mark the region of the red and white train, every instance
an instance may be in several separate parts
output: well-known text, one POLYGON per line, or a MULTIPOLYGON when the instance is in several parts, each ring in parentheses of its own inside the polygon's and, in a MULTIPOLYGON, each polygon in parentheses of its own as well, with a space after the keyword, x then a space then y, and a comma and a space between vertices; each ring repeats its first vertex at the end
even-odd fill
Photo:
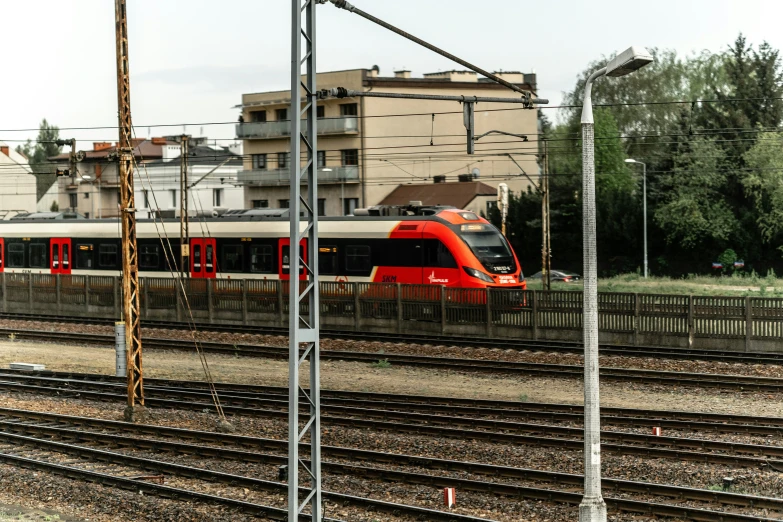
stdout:
MULTIPOLYGON (((398 215, 388 215, 388 207, 357 211, 361 215, 319 219, 319 274, 322 281, 345 281, 440 285, 471 288, 494 287, 525 289, 526 285, 520 265, 508 242, 496 228, 473 212, 444 207, 392 207, 398 215)), ((31 213, 0 222, 0 271, 63 274, 114 275, 121 270, 120 226, 116 219, 66 219, 67 213, 31 213)), ((289 279, 289 223, 286 210, 251 209, 230 211, 219 217, 202 220, 192 219, 190 224, 189 271, 192 278, 232 278, 289 279)), ((171 273, 160 237, 169 237, 175 263, 179 262, 179 220, 138 220, 137 229, 140 276, 170 277, 171 273)))

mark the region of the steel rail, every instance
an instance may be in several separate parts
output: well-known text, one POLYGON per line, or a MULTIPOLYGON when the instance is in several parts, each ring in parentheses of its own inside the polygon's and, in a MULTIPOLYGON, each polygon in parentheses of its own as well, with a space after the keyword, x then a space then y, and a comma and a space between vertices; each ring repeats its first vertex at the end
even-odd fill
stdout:
MULTIPOLYGON (((221 483, 237 487, 241 486, 257 488, 269 491, 280 492, 287 491, 288 484, 263 480, 182 465, 103 450, 4 432, 0 431, 0 439, 9 443, 29 445, 84 458, 125 466, 129 466, 151 471, 162 472, 178 476, 221 483)), ((450 513, 441 511, 332 492, 324 492, 325 496, 337 503, 364 507, 376 511, 398 514, 403 513, 428 520, 449 522, 464 521, 484 521, 488 519, 450 513)), ((271 511, 262 513, 279 517, 285 510, 264 506, 261 506, 271 511)), ((301 515, 299 520, 306 520, 310 517, 301 515)), ((34 427, 22 426, 32 432, 34 427)), ((233 500, 220 497, 215 497, 221 499, 221 503, 226 500, 233 500)), ((286 515, 279 520, 288 520, 286 515)), ((199 500, 198 496, 192 498, 199 500)), ((187 492, 191 490, 180 490, 187 492)))
MULTIPOLYGON (((324 399, 339 404, 378 408, 380 404, 388 409, 448 412, 454 414, 546 419, 561 422, 582 422, 581 405, 521 402, 499 400, 477 399, 337 390, 324 390, 324 399)), ((729 414, 603 407, 605 423, 619 425, 648 427, 652 425, 680 429, 692 429, 761 435, 780 434, 783 429, 783 417, 769 417, 729 414)), ((217 382, 216 387, 219 392, 254 398, 286 397, 287 390, 278 387, 217 382)), ((122 383, 122 379, 107 375, 73 372, 39 371, 33 372, 3 369, 0 374, 16 374, 31 377, 49 377, 97 382, 122 383)), ((203 382, 147 378, 151 386, 168 387, 181 390, 192 389, 197 390, 206 389, 203 382)))
MULTIPOLYGON (((450 345, 464 347, 493 347, 506 349, 583 354, 582 343, 565 341, 475 337, 466 336, 371 333, 334 329, 321 329, 322 337, 355 340, 395 342, 394 343, 450 345)), ((625 345, 600 345, 600 353, 605 356, 650 357, 669 359, 729 362, 746 362, 756 364, 783 364, 783 353, 767 352, 749 352, 653 346, 625 345)), ((195 326, 201 331, 208 331, 234 333, 252 333, 262 335, 273 335, 288 336, 288 330, 280 327, 266 326, 229 325, 200 323, 195 326)), ((109 325, 114 323, 113 319, 93 318, 76 318, 68 316, 56 316, 7 313, 0 313, 0 318, 36 321, 46 320, 60 322, 109 325)), ((144 328, 179 329, 190 329, 188 325, 181 322, 144 320, 144 328)), ((0 333, 16 333, 19 331, 9 328, 0 329, 0 333)))
MULTIPOLYGON (((361 415, 361 418, 324 415, 323 419, 326 424, 355 428, 364 428, 450 438, 479 440, 578 450, 582 449, 583 443, 579 438, 563 438, 571 436, 580 437, 582 429, 535 424, 505 423, 506 428, 521 431, 526 434, 449 427, 453 424, 450 417, 419 416, 426 424, 412 424, 404 421, 416 418, 415 414, 361 409, 349 409, 349 415, 361 415), (552 433, 560 434, 560 438, 543 436, 552 433)), ((605 439, 619 442, 601 444, 605 452, 660 458, 675 459, 749 467, 767 467, 783 471, 783 461, 700 451, 687 451, 679 448, 683 447, 695 449, 777 456, 783 449, 779 447, 671 437, 659 437, 630 433, 606 431, 601 433, 605 439), (628 442, 651 444, 667 448, 624 444, 628 442)), ((111 393, 24 384, 0 381, 0 389, 20 390, 31 393, 61 395, 76 394, 81 398, 109 401, 117 401, 122 395, 111 393)), ((208 402, 190 402, 159 398, 151 394, 148 400, 150 406, 200 411, 210 407, 208 402)), ((226 405, 224 411, 231 414, 272 418, 288 418, 286 409, 267 410, 226 405)), ((477 423, 499 427, 504 425, 497 421, 487 421, 476 419, 477 423)))
MULTIPOLYGON (((254 452, 209 448, 188 444, 144 440, 122 436, 27 424, 16 424, 1 421, 4 429, 22 432, 59 436, 68 440, 92 441, 119 446, 197 455, 203 457, 224 458, 268 464, 281 464, 287 460, 283 455, 265 455, 254 452)), ((324 462, 324 469, 331 472, 379 480, 444 487, 457 487, 463 490, 522 498, 551 499, 552 491, 509 484, 451 477, 445 477, 328 462, 324 462)), ((335 449, 342 457, 365 460, 380 457, 380 462, 393 462, 398 465, 408 464, 423 467, 437 463, 436 469, 460 470, 483 475, 541 481, 558 485, 581 485, 582 476, 578 475, 446 460, 338 448, 324 447, 328 455, 335 449)), ((783 499, 763 497, 622 480, 607 479, 606 484, 609 489, 620 492, 657 495, 692 501, 711 502, 727 505, 779 510, 783 509, 783 499)), ((201 478, 240 486, 261 487, 265 489, 284 488, 283 484, 202 470, 185 466, 66 444, 68 452, 83 457, 94 457, 119 464, 133 464, 146 470, 171 473, 192 478, 201 478)), ((715 520, 705 517, 705 510, 687 507, 680 515, 695 520, 715 520)), ((654 514, 670 514, 673 506, 659 503, 645 503, 653 506, 652 510, 642 512, 654 514), (661 506, 665 506, 665 512, 656 511, 661 506)), ((729 516, 726 520, 758 520, 748 515, 720 512, 729 516)), ((0 432, 0 440, 12 439, 16 436, 0 432)), ((57 449, 62 449, 62 443, 43 441, 57 449)), ((280 441, 279 451, 284 451, 283 441, 280 441)), ((62 417, 48 413, 49 418, 62 417)), ((132 431, 137 426, 130 423, 129 427, 132 431)))
MULTIPOLYGON (((538 376, 582 378, 584 369, 578 365, 551 364, 473 359, 449 359, 440 357, 341 351, 321 351, 321 359, 361 362, 376 362, 382 358, 393 364, 467 372, 484 372, 508 374, 533 374, 538 376)), ((736 375, 710 374, 605 367, 600 369, 601 379, 615 381, 717 388, 721 389, 767 391, 778 392, 783 391, 783 379, 736 375)), ((205 352, 281 359, 287 357, 287 348, 266 346, 207 342, 202 341, 198 344, 205 352)), ((58 342, 73 341, 102 344, 114 344, 113 335, 83 334, 42 332, 14 331, 17 336, 31 335, 37 338, 49 338, 56 334, 58 342)), ((145 347, 153 349, 194 350, 192 341, 165 339, 145 338, 145 347)))

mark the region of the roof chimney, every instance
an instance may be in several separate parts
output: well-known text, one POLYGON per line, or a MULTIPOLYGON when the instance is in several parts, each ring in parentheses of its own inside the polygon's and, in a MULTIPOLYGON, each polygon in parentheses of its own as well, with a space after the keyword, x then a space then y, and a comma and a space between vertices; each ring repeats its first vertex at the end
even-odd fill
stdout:
POLYGON ((0 147, 0 153, 1 151, 3 155, 10 156, 9 146, 5 145, 1 146, 0 147))
POLYGON ((367 71, 368 76, 372 78, 375 78, 379 76, 380 69, 378 65, 374 65, 372 68, 367 71))
POLYGON ((167 139, 163 137, 153 137, 151 140, 152 144, 157 145, 166 145, 167 143, 167 139))
POLYGON ((100 151, 108 149, 112 147, 112 144, 109 142, 95 142, 93 143, 94 151, 100 151))
POLYGON ((438 183, 442 183, 446 182, 446 176, 444 175, 436 175, 434 176, 433 177, 433 182, 437 184, 438 183))
POLYGON ((397 78, 410 79, 411 77, 411 71, 407 70, 402 70, 398 71, 394 71, 395 77, 397 78))

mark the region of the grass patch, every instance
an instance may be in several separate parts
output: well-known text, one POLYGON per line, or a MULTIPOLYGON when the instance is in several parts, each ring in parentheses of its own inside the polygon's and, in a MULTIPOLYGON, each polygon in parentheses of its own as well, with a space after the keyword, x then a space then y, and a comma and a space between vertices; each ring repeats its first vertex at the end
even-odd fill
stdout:
POLYGON ((370 365, 372 366, 370 367, 384 369, 389 368, 393 365, 387 360, 389 359, 381 359, 377 362, 370 365))

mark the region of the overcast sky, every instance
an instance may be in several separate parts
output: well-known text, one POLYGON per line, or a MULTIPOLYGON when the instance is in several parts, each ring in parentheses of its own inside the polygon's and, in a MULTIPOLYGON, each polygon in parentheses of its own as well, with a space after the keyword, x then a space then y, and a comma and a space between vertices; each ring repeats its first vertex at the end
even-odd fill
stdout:
MULTIPOLYGON (((571 89, 577 75, 589 61, 634 45, 676 49, 681 55, 704 49, 718 51, 726 48, 741 30, 753 44, 766 40, 779 49, 783 46, 780 24, 783 3, 776 0, 660 0, 656 2, 631 2, 627 0, 553 0, 533 3, 514 0, 353 0, 354 5, 487 69, 536 71, 540 95, 558 103, 562 92, 571 89)), ((187 133, 201 135, 204 122, 235 122, 242 93, 288 87, 290 34, 289 0, 128 0, 129 36, 133 120, 139 136, 182 133, 182 126, 146 128, 151 125, 188 123, 187 133)), ((0 75, 0 141, 35 137, 36 132, 8 132, 12 129, 36 128, 42 117, 62 127, 116 126, 115 48, 112 0, 3 0, 0 35, 3 69, 0 75)), ((361 18, 330 5, 318 6, 318 70, 323 71, 379 66, 383 75, 391 75, 395 68, 410 68, 414 75, 460 67, 361 18)), ((62 130, 61 136, 85 141, 116 140, 117 129, 103 130, 62 130)), ((233 125, 204 127, 203 133, 218 139, 233 139, 233 125)))

